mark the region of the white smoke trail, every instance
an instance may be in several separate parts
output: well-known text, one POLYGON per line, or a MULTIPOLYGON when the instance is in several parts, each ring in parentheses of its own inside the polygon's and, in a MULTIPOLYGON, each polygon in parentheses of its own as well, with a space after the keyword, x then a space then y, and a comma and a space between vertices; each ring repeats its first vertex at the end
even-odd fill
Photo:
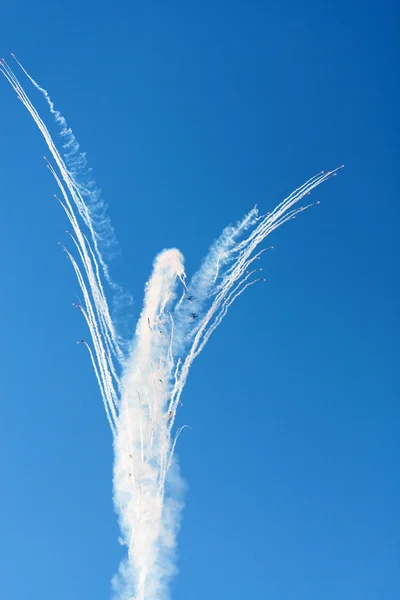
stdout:
MULTIPOLYGON (((88 228, 96 253, 96 257, 93 264, 89 256, 90 250, 86 247, 81 230, 69 199, 59 179, 55 177, 60 188, 68 208, 67 213, 85 259, 85 268, 90 278, 95 279, 95 273, 98 269, 97 260, 102 264, 107 281, 111 283, 107 268, 101 256, 98 245, 99 236, 95 234, 92 216, 96 217, 96 212, 92 215, 82 196, 82 188, 76 178, 77 175, 68 169, 46 126, 31 102, 17 78, 3 58, 0 63, 0 69, 17 93, 18 97, 31 115, 42 134, 59 170, 71 198, 71 202, 76 206, 79 214, 88 228)), ((96 307, 100 312, 99 316, 101 320, 105 321, 108 332, 113 341, 114 349, 120 361, 123 357, 118 338, 110 316, 102 285, 98 282, 92 286, 93 293, 96 298, 96 307)), ((54 108, 45 91, 34 82, 35 86, 44 94, 54 114, 54 108)), ((106 228, 108 220, 102 220, 102 230, 106 228)), ((112 237, 113 233, 111 229, 108 234, 112 237)), ((54 176, 54 169, 51 169, 54 176)))
MULTIPOLYGON (((176 530, 179 523, 180 501, 171 497, 165 505, 163 470, 171 445, 166 406, 169 400, 174 363, 169 350, 170 343, 171 321, 166 318, 169 307, 175 301, 178 281, 184 274, 182 256, 177 250, 166 250, 156 258, 152 275, 146 287, 143 311, 138 321, 133 348, 123 376, 119 424, 115 447, 115 463, 114 478, 115 502, 119 515, 124 541, 128 547, 128 576, 119 580, 121 598, 127 599, 133 596, 138 600, 163 598, 166 580, 174 573, 171 557, 175 543, 176 530)), ((174 488, 182 486, 176 470, 174 488)))
POLYGON ((17 93, 18 97, 31 115, 43 136, 58 168, 65 187, 53 168, 48 162, 49 167, 61 191, 64 201, 62 205, 68 217, 74 232, 77 246, 90 290, 90 295, 85 287, 83 278, 79 276, 79 270, 76 264, 73 264, 80 285, 84 294, 87 311, 92 325, 91 332, 96 356, 104 390, 111 409, 111 398, 116 399, 117 393, 112 382, 112 375, 115 371, 112 354, 116 355, 119 361, 123 361, 123 355, 119 344, 119 340, 112 322, 100 277, 97 262, 100 258, 97 245, 95 243, 95 254, 83 233, 73 209, 73 203, 77 207, 79 214, 85 216, 84 221, 88 227, 93 242, 93 226, 90 213, 84 202, 79 190, 79 185, 74 176, 68 170, 59 151, 56 147, 47 128, 16 77, 3 58, 0 64, 0 69, 17 93))
POLYGON ((182 393, 192 364, 224 317, 232 304, 246 289, 263 280, 253 265, 267 248, 260 246, 274 230, 312 205, 298 206, 299 201, 319 185, 336 174, 337 170, 319 173, 294 191, 270 213, 259 216, 256 206, 235 226, 228 226, 210 249, 199 270, 187 285, 181 252, 175 249, 163 250, 154 261, 153 272, 145 288, 144 306, 136 327, 128 358, 124 356, 108 307, 100 267, 107 282, 113 284, 99 248, 102 235, 113 239, 113 232, 93 184, 86 185, 79 180, 80 168, 87 169, 85 157, 78 153, 79 146, 64 118, 56 110, 47 92, 19 65, 32 83, 44 96, 61 129, 69 153, 63 158, 53 141, 46 126, 10 67, 2 59, 0 69, 39 128, 53 157, 58 171, 49 163, 49 168, 61 192, 61 204, 74 231, 70 235, 78 254, 80 265, 71 253, 62 246, 73 267, 83 294, 85 306, 76 305, 84 316, 92 339, 93 349, 85 341, 99 386, 113 438, 115 455, 114 468, 114 500, 121 530, 121 543, 127 547, 127 555, 112 583, 117 600, 167 600, 169 580, 176 573, 175 560, 176 537, 179 527, 184 487, 174 455, 177 440, 185 425, 175 430, 175 423, 182 393))
POLYGON ((17 59, 15 55, 11 54, 18 65, 34 86, 43 95, 56 122, 60 127, 60 134, 64 139, 63 149, 69 151, 64 153, 65 162, 71 175, 71 182, 76 191, 78 200, 77 207, 82 218, 89 229, 92 236, 94 245, 107 281, 111 286, 115 286, 109 275, 108 267, 102 258, 99 248, 99 243, 105 244, 109 248, 116 245, 115 233, 106 212, 107 208, 101 199, 98 191, 94 182, 90 181, 83 183, 83 179, 87 179, 90 169, 88 168, 85 154, 80 151, 80 146, 62 114, 55 107, 47 91, 36 82, 17 59))

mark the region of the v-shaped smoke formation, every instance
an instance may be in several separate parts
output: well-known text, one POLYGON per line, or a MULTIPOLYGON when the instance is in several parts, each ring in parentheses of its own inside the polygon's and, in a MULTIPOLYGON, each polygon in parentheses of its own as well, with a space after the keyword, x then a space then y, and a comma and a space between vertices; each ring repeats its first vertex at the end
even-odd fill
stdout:
POLYGON ((115 453, 114 472, 114 499, 122 534, 121 542, 127 546, 127 555, 113 581, 115 594, 120 600, 163 600, 168 597, 168 583, 175 571, 174 551, 180 520, 182 482, 174 455, 175 446, 183 427, 175 429, 175 422, 182 393, 193 361, 199 355, 235 300, 249 287, 262 280, 255 262, 267 248, 261 246, 267 236, 280 226, 314 204, 299 206, 298 202, 324 181, 337 174, 338 169, 319 173, 293 192, 270 213, 259 215, 257 208, 252 209, 237 225, 227 227, 213 244, 197 273, 187 282, 182 255, 177 249, 164 250, 155 259, 152 274, 145 288, 144 306, 136 327, 130 352, 124 352, 125 342, 119 338, 110 315, 103 282, 116 290, 100 251, 102 242, 109 242, 114 234, 94 185, 85 183, 87 173, 86 160, 64 118, 54 107, 47 91, 40 87, 17 61, 23 72, 47 101, 50 111, 61 128, 63 153, 58 150, 47 128, 14 73, 3 59, 0 64, 0 69, 40 129, 55 163, 46 162, 61 192, 60 202, 70 222, 72 229, 70 236, 75 247, 75 257, 67 248, 63 247, 72 264, 84 297, 84 306, 76 305, 83 314, 91 334, 92 346, 82 340, 89 352, 112 434, 115 453))

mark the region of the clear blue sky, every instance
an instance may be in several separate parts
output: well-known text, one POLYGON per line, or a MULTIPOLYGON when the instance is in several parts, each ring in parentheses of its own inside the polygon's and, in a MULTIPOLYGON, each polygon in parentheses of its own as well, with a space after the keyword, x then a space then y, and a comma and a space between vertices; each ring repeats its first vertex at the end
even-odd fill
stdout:
MULTIPOLYGON (((1 54, 14 53, 49 91, 82 143, 108 206, 122 251, 112 266, 113 275, 133 293, 135 318, 141 308, 142 290, 157 251, 175 245, 184 253, 189 274, 222 228, 257 203, 266 212, 313 173, 345 163, 344 171, 313 194, 322 204, 273 235, 275 250, 262 261, 269 283, 251 289, 233 309, 191 371, 180 420, 193 428, 180 439, 179 452, 182 471, 189 486, 179 546, 179 576, 173 584, 173 600, 393 600, 400 597, 399 552, 399 461, 398 354, 398 186, 396 170, 399 149, 396 14, 395 2, 333 2, 188 1, 104 3, 85 0, 59 3, 4 0, 0 24, 1 54)), ((107 600, 110 596, 110 579, 119 561, 118 531, 111 498, 112 440, 87 356, 75 342, 87 333, 83 322, 71 306, 79 292, 71 269, 56 241, 65 239, 66 220, 52 195, 56 190, 43 161, 44 142, 10 87, 0 81, 0 242, 1 246, 0 337, 2 416, 0 420, 0 591, 6 600, 107 600)), ((32 89, 32 96, 42 110, 46 107, 32 89)))

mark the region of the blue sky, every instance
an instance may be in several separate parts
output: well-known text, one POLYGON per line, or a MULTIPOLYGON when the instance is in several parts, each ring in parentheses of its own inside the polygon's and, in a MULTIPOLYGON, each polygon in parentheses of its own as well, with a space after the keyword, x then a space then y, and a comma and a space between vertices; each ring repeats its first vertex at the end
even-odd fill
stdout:
MULTIPOLYGON (((394 369, 398 359, 397 186, 398 131, 395 26, 398 15, 394 2, 337 2, 331 6, 317 2, 130 2, 103 6, 87 0, 62 4, 4 1, 0 29, 2 55, 14 51, 38 81, 47 87, 86 151, 116 230, 122 253, 112 264, 112 275, 134 295, 133 317, 139 315, 143 288, 156 252, 175 245, 184 253, 190 274, 221 229, 257 203, 266 212, 313 173, 345 164, 340 176, 319 188, 313 197, 322 203, 272 236, 275 250, 263 259, 267 285, 253 288, 235 306, 193 368, 185 393, 180 420, 193 428, 180 439, 179 452, 182 473, 189 485, 179 548, 179 575, 172 587, 173 600, 268 598, 275 600, 391 600, 399 597, 398 377, 394 369)), ((11 599, 106 600, 121 553, 111 497, 112 440, 87 356, 75 342, 86 334, 85 325, 71 306, 79 292, 70 267, 56 243, 65 240, 66 221, 52 194, 57 192, 42 159, 46 148, 36 128, 4 80, 0 92, 0 194, 2 201, 0 228, 2 277, 0 335, 2 417, 0 423, 2 490, 0 505, 1 596, 11 599)), ((44 111, 45 105, 32 89, 32 99, 44 111)))

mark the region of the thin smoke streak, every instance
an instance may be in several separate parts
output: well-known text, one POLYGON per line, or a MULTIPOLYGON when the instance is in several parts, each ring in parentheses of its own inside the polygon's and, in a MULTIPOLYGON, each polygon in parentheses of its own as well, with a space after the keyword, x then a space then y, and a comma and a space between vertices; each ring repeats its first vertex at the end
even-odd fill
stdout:
POLYGON ((20 63, 16 61, 35 88, 43 95, 64 139, 64 156, 57 148, 45 124, 12 70, 3 59, 0 63, 0 69, 33 119, 44 138, 56 165, 46 161, 64 199, 59 201, 73 229, 70 235, 79 261, 61 244, 72 265, 84 298, 84 306, 75 305, 81 310, 91 335, 93 348, 84 340, 80 340, 88 350, 112 434, 115 455, 113 476, 114 498, 121 531, 121 543, 127 547, 127 555, 112 583, 117 600, 167 600, 169 581, 175 574, 175 546, 180 523, 184 485, 175 456, 176 443, 186 426, 174 427, 185 384, 194 360, 200 354, 234 302, 250 287, 264 280, 252 265, 268 249, 261 246, 268 235, 316 203, 299 206, 299 202, 319 185, 337 174, 338 169, 317 174, 296 189, 270 213, 260 216, 256 206, 236 225, 227 227, 210 249, 197 272, 187 284, 182 253, 175 249, 164 250, 155 258, 152 274, 145 287, 143 308, 127 356, 121 351, 128 343, 119 337, 110 315, 103 280, 115 292, 122 291, 112 280, 99 248, 100 239, 114 240, 114 232, 91 182, 90 187, 80 181, 87 171, 86 159, 81 154, 77 157, 79 145, 64 117, 56 110, 48 92, 33 79, 20 63))

